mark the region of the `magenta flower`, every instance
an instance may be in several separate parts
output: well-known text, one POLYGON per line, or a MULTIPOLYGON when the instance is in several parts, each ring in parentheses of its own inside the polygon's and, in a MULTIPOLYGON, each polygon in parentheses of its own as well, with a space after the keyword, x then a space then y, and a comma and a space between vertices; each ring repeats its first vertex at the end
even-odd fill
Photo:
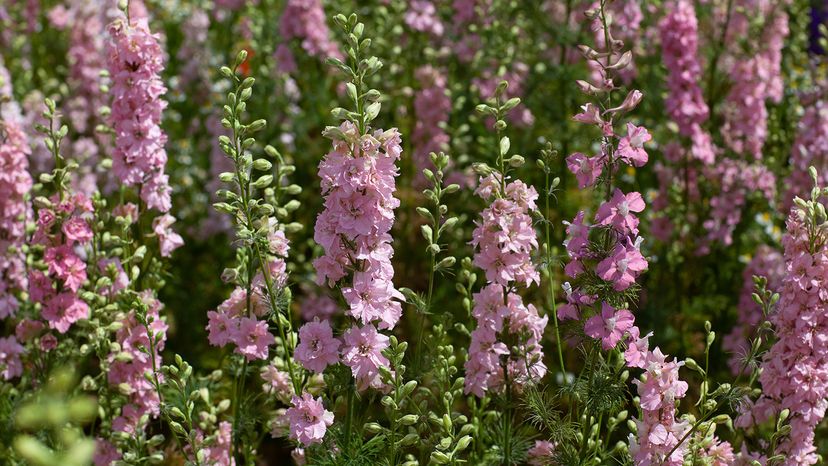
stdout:
POLYGON ((248 361, 259 359, 266 359, 268 355, 268 347, 275 343, 275 338, 268 332, 268 326, 266 321, 260 321, 253 317, 244 317, 239 320, 238 328, 235 333, 235 337, 233 341, 237 346, 235 352, 245 356, 248 361))
POLYGON ((613 282, 615 291, 623 291, 630 287, 640 273, 648 268, 648 262, 640 252, 638 242, 635 244, 625 244, 620 243, 616 246, 611 255, 599 263, 595 269, 599 277, 607 281, 613 282))
POLYGON ((611 226, 621 233, 624 234, 630 233, 635 236, 638 232, 638 228, 639 219, 631 213, 639 213, 644 210, 645 204, 640 193, 636 192, 625 194, 616 188, 610 201, 603 203, 599 208, 596 214, 595 221, 600 225, 611 226))
POLYGON ((600 108, 590 102, 581 107, 581 112, 575 115, 572 119, 578 122, 586 124, 590 124, 599 126, 603 126, 604 122, 601 116, 600 108))
POLYGON ((285 415, 289 423, 290 437, 298 441, 306 446, 321 442, 326 433, 327 427, 333 424, 334 418, 333 413, 325 409, 321 398, 314 399, 312 395, 308 393, 303 393, 301 398, 294 395, 292 402, 292 407, 286 410, 285 415))
POLYGON ((321 321, 315 320, 302 326, 299 330, 299 343, 295 349, 294 358, 307 369, 319 373, 323 372, 328 365, 333 365, 339 363, 339 349, 342 343, 333 336, 332 330, 328 321, 321 321))
POLYGON ((530 466, 546 466, 552 464, 554 451, 556 446, 554 442, 540 440, 536 440, 533 446, 528 450, 527 454, 528 456, 527 461, 530 466))
POLYGON ((596 339, 601 339, 603 350, 609 350, 614 348, 620 342, 624 335, 634 324, 634 316, 627 310, 616 310, 604 301, 600 314, 594 316, 587 320, 584 329, 586 335, 596 339))
POLYGON ((635 326, 631 326, 628 331, 630 337, 624 355, 625 360, 628 367, 644 368, 649 351, 649 338, 654 334, 650 332, 643 337, 640 337, 640 330, 635 326))
POLYGON ((627 136, 619 140, 617 152, 618 157, 626 163, 636 167, 641 167, 647 163, 648 159, 648 155, 644 148, 644 144, 653 138, 644 127, 638 127, 631 123, 627 123, 627 136))
POLYGON ((575 175, 580 187, 582 189, 593 185, 601 174, 603 169, 603 164, 600 157, 589 157, 580 152, 576 152, 567 157, 566 161, 568 169, 575 175))
POLYGON ((74 252, 68 244, 60 246, 47 248, 44 254, 44 261, 48 267, 49 273, 56 276, 63 281, 65 286, 76 293, 87 277, 86 270, 86 265, 74 252))
POLYGON ((342 359, 344 364, 351 368, 352 373, 357 381, 357 385, 360 390, 364 390, 369 386, 374 386, 378 384, 379 370, 381 366, 389 367, 390 362, 381 352, 389 346, 389 338, 385 335, 379 333, 373 325, 369 324, 362 327, 354 326, 343 334, 344 344, 342 351, 342 359))

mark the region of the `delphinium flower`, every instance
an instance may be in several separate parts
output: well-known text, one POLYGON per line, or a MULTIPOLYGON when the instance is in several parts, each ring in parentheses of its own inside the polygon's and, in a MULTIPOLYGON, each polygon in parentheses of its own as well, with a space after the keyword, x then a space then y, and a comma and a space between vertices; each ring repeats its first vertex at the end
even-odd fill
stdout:
POLYGON ((299 329, 299 335, 300 344, 295 348, 295 359, 307 369, 321 374, 328 365, 338 364, 339 360, 339 350, 341 343, 338 339, 334 338, 332 330, 328 321, 322 321, 314 320, 313 322, 309 322, 299 329))
MULTIPOLYGON (((448 122, 451 111, 451 100, 448 94, 445 72, 427 65, 417 69, 415 73, 420 85, 414 96, 414 110, 416 121, 411 140, 415 142, 413 155, 414 161, 419 173, 430 165, 430 152, 438 153, 448 147, 449 137, 444 127, 448 122)), ((420 176, 417 179, 420 184, 426 183, 424 177, 420 176)))
MULTIPOLYGON (((365 109, 359 116, 349 118, 342 112, 344 121, 337 127, 328 127, 324 134, 333 141, 333 150, 324 156, 318 167, 325 207, 315 222, 314 239, 324 249, 324 254, 313 261, 318 283, 340 288, 354 325, 345 333, 342 351, 343 363, 350 367, 358 388, 380 387, 382 383, 378 369, 389 364, 382 353, 388 346, 388 337, 378 333, 377 329, 393 329, 401 316, 403 295, 393 285, 394 272, 391 261, 394 252, 390 232, 395 218, 394 209, 399 206, 399 200, 394 197, 398 172, 396 164, 402 153, 401 136, 395 127, 389 130, 373 129, 369 126, 380 110, 379 91, 365 90, 361 79, 346 83, 347 94, 358 109, 365 109)), ((333 57, 329 60, 355 80, 357 66, 368 66, 372 75, 382 64, 374 57, 369 59, 357 58, 350 67, 333 57)), ((336 21, 347 31, 355 26, 345 17, 337 16, 336 21)), ((350 52, 358 57, 363 46, 349 39, 350 52)))
MULTIPOLYGON (((823 418, 828 407, 828 306, 825 280, 828 275, 828 234, 824 207, 818 198, 826 191, 815 186, 809 202, 798 198, 787 219, 787 232, 783 239, 785 271, 777 307, 769 318, 774 328, 777 339, 763 356, 759 378, 763 393, 736 422, 742 427, 776 418, 784 409, 788 411, 787 421, 790 431, 779 440, 773 454, 784 454, 783 465, 810 465, 819 462, 814 441, 815 429, 823 418)), ((812 182, 819 187, 816 171, 812 169, 812 182)))
POLYGON ((553 456, 555 449, 555 445, 553 442, 541 440, 536 440, 533 446, 528 450, 527 455, 528 464, 531 466, 545 466, 553 464, 553 456))
MULTIPOLYGON (((267 320, 261 320, 269 311, 269 305, 265 286, 260 279, 258 284, 250 288, 250 296, 248 301, 248 292, 245 288, 239 287, 235 288, 230 297, 218 306, 217 310, 208 312, 208 340, 211 345, 222 347, 230 343, 235 346, 234 351, 244 356, 249 360, 260 359, 266 359, 269 353, 267 348, 274 343, 275 339, 268 329, 267 320)), ((283 259, 278 259, 283 264, 283 259)))
POLYGON ((668 71, 667 83, 668 93, 666 108, 668 115, 678 126, 680 135, 690 139, 692 156, 705 164, 713 163, 715 154, 710 135, 700 126, 708 119, 709 110, 703 98, 699 84, 701 76, 701 69, 698 56, 698 23, 693 3, 688 0, 675 0, 666 6, 667 13, 659 25, 661 36, 663 61, 668 71))
MULTIPOLYGON (((534 188, 517 179, 509 180, 507 164, 519 164, 520 158, 508 155, 510 144, 508 137, 503 136, 499 138, 497 168, 484 167, 475 193, 488 203, 476 221, 470 244, 475 248, 473 264, 485 271, 486 285, 473 296, 472 314, 477 324, 472 332, 468 358, 465 364, 465 392, 484 398, 487 392, 504 393, 508 398, 517 387, 537 384, 548 371, 542 359, 541 337, 548 321, 548 316, 541 317, 533 304, 524 304, 517 287, 527 287, 540 282, 540 275, 531 257, 539 246, 531 214, 537 210, 538 193, 534 188)), ((477 110, 494 118, 498 136, 506 125, 503 120, 508 112, 519 104, 519 99, 513 98, 504 101, 508 84, 504 80, 494 91, 494 105, 480 104, 477 110)))
POLYGON ((33 183, 28 171, 28 158, 29 148, 25 135, 17 122, 0 120, 0 320, 14 316, 19 306, 19 293, 27 289, 25 258, 22 248, 25 241, 25 222, 31 218, 31 209, 27 195, 33 183))
POLYGON ((97 124, 102 122, 98 111, 106 102, 101 87, 101 73, 106 67, 105 40, 105 11, 95 4, 82 1, 73 1, 67 13, 70 17, 69 48, 67 55, 69 66, 69 84, 73 95, 66 104, 68 116, 74 130, 81 134, 90 134, 97 124))
POLYGON ((768 279, 767 287, 771 290, 780 290, 784 273, 784 261, 781 253, 768 245, 762 245, 756 249, 752 258, 745 268, 742 275, 743 282, 738 303, 738 319, 730 333, 724 336, 722 348, 730 354, 728 365, 737 376, 750 349, 749 337, 754 334, 756 327, 764 320, 762 309, 752 298, 755 288, 754 276, 762 276, 768 279))
MULTIPOLYGON (((608 25, 611 30, 612 40, 620 40, 633 47, 638 46, 643 32, 641 26, 644 16, 641 7, 643 3, 639 0, 629 0, 618 2, 611 2, 605 5, 605 10, 608 25)), ((626 85, 635 78, 637 73, 635 62, 631 61, 627 67, 618 71, 619 76, 626 85)), ((605 36, 604 26, 597 17, 593 20, 590 28, 594 35, 596 43, 604 42, 605 36)), ((601 68, 594 62, 587 62, 591 72, 591 79, 597 82, 602 79, 601 68)), ((599 2, 593 2, 590 8, 595 8, 599 7, 599 2)))
POLYGON ((312 395, 308 393, 304 393, 301 397, 295 396, 292 401, 293 406, 286 410, 285 415, 289 422, 290 430, 290 437, 298 441, 306 446, 321 442, 325 435, 328 427, 333 424, 334 417, 332 412, 326 410, 320 398, 314 399, 312 395))
POLYGON ((804 112, 797 126, 797 134, 791 151, 790 160, 791 169, 789 177, 785 181, 786 191, 785 196, 782 200, 782 207, 789 210, 793 203, 793 199, 797 196, 802 196, 807 194, 806 190, 809 185, 809 175, 808 170, 810 166, 816 167, 820 178, 820 184, 828 184, 828 130, 828 106, 825 100, 816 95, 805 95, 803 98, 804 112))
POLYGON ((163 53, 157 36, 152 34, 145 19, 132 19, 131 24, 121 19, 109 26, 110 41, 108 45, 108 69, 112 79, 111 88, 112 99, 110 120, 115 134, 115 144, 112 154, 112 167, 114 175, 126 186, 138 186, 141 199, 147 206, 163 213, 170 209, 171 203, 168 177, 163 171, 168 158, 164 147, 167 137, 160 125, 166 102, 160 98, 167 91, 159 75, 163 70, 163 53))
POLYGON ((789 31, 787 13, 784 5, 789 2, 772 2, 761 0, 740 0, 734 2, 733 8, 734 12, 728 33, 733 44, 743 44, 738 38, 756 34, 760 38, 746 50, 737 50, 733 52, 735 56, 729 75, 732 85, 723 105, 724 122, 721 132, 725 142, 734 152, 758 159, 762 159, 762 149, 767 136, 768 111, 765 105, 766 101, 779 102, 782 96, 783 84, 781 72, 782 48, 789 31), (757 29, 755 18, 763 18, 757 29))
POLYGON ((339 309, 337 303, 329 296, 325 294, 310 292, 312 293, 303 299, 300 306, 300 311, 302 319, 308 322, 312 321, 316 318, 323 321, 328 320, 337 313, 339 309))

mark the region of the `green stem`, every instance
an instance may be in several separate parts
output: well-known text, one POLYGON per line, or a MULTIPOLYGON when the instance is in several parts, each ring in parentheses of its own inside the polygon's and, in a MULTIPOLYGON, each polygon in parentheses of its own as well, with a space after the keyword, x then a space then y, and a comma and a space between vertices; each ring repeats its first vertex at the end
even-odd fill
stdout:
POLYGON ((549 296, 551 300, 551 308, 555 333, 557 351, 562 374, 565 380, 566 376, 566 372, 563 354, 557 314, 557 309, 555 291, 555 285, 553 265, 553 259, 551 249, 551 230, 549 217, 550 207, 550 184, 548 166, 545 176, 545 185, 546 189, 545 198, 545 211, 546 215, 545 224, 545 236, 547 260, 547 271, 549 278, 549 296))

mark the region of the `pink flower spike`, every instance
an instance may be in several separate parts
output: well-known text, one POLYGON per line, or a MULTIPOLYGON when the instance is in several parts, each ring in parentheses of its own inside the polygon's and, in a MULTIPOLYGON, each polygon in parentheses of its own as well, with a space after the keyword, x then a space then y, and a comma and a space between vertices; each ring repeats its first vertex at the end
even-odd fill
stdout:
POLYGON ((275 338, 269 333, 266 321, 260 321, 254 318, 246 317, 240 319, 233 341, 237 346, 235 352, 244 355, 248 361, 259 359, 267 359, 269 351, 268 347, 275 343, 275 338))
POLYGON ((613 349, 621 340, 625 332, 633 326, 634 322, 634 316, 627 310, 616 310, 604 301, 601 314, 594 316, 587 320, 584 329, 586 335, 596 339, 601 339, 603 349, 608 350, 613 349))

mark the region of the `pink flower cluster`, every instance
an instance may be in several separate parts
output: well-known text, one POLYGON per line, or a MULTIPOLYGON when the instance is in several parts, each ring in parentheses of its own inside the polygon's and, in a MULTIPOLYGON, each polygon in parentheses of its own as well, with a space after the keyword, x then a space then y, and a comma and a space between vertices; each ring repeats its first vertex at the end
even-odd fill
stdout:
MULTIPOLYGON (((342 58, 336 43, 332 40, 322 2, 318 0, 287 0, 280 21, 280 34, 286 40, 299 39, 303 50, 310 56, 322 59, 329 57, 342 58)), ((289 73, 293 71, 296 65, 291 51, 285 44, 281 44, 276 54, 281 57, 280 66, 291 63, 295 66, 287 66, 283 71, 289 73)))
POLYGON ((47 269, 44 271, 33 269, 29 271, 28 283, 30 300, 43 306, 41 316, 48 322, 49 327, 65 334, 74 323, 89 316, 90 308, 77 294, 87 279, 87 263, 78 253, 79 249, 89 244, 93 237, 93 233, 89 223, 93 209, 92 202, 81 193, 61 200, 56 194, 52 200, 55 209, 43 208, 38 211, 36 226, 32 241, 45 247, 43 259, 47 269))
POLYGON ((111 90, 113 97, 111 107, 111 124, 115 133, 115 146, 112 154, 114 175, 126 186, 139 186, 141 198, 146 205, 161 212, 168 212, 171 206, 170 189, 164 169, 167 159, 165 148, 167 137, 160 126, 166 102, 160 97, 167 91, 159 74, 163 71, 163 52, 157 36, 150 33, 146 20, 142 19, 129 24, 122 20, 114 22, 109 28, 111 40, 108 45, 108 68, 112 79, 111 90))
POLYGON ((783 209, 790 209, 796 196, 805 196, 812 185, 809 173, 809 167, 813 166, 817 169, 820 186, 828 185, 828 105, 825 100, 814 96, 806 96, 803 100, 805 110, 798 124, 798 131, 793 146, 790 158, 791 172, 785 183, 788 188, 782 203, 783 209))
POLYGON ((25 349, 14 336, 0 337, 0 375, 5 381, 20 376, 23 372, 23 367, 20 356, 24 353, 25 349))
POLYGON ((782 97, 783 83, 781 72, 782 51, 784 41, 788 34, 788 16, 782 2, 766 0, 741 0, 735 2, 734 14, 731 23, 731 40, 735 44, 740 42, 739 38, 745 37, 751 33, 750 24, 756 18, 764 18, 760 38, 757 42, 759 49, 740 53, 730 71, 732 85, 724 105, 724 124, 721 131, 725 142, 733 151, 740 154, 751 155, 757 160, 762 157, 762 149, 767 136, 767 122, 768 114, 765 102, 769 100, 778 103, 782 97))
POLYGON ((148 414, 156 417, 159 413, 159 398, 152 383, 145 377, 145 373, 153 371, 153 358, 154 356, 157 370, 161 367, 161 352, 164 347, 168 326, 160 317, 162 304, 148 292, 143 292, 142 299, 147 308, 146 317, 152 320, 149 330, 154 335, 161 335, 160 340, 154 345, 155 355, 149 354, 150 344, 147 327, 141 324, 133 311, 121 322, 125 325, 117 332, 116 336, 121 352, 109 354, 109 363, 108 382, 113 386, 128 387, 129 403, 122 408, 121 415, 113 421, 113 430, 131 433, 142 427, 138 425, 141 416, 148 414))
POLYGON ((31 209, 25 197, 32 187, 32 179, 28 171, 28 158, 29 150, 25 136, 17 122, 0 120, 0 320, 14 315, 19 307, 19 303, 16 294, 27 289, 25 258, 21 249, 25 240, 25 221, 31 218, 31 209))
POLYGON ((772 206, 776 196, 776 179, 774 173, 761 163, 752 163, 730 159, 722 159, 714 165, 702 167, 702 175, 718 188, 718 192, 711 198, 709 204, 710 208, 709 217, 702 223, 707 233, 700 241, 699 254, 709 254, 711 244, 717 242, 728 247, 732 242, 732 234, 742 218, 742 210, 751 194, 761 193, 772 206))
POLYGON ((519 284, 527 287, 539 281, 539 275, 530 257, 538 244, 530 213, 536 210, 537 191, 518 180, 506 184, 505 192, 501 192, 501 175, 497 173, 482 179, 475 193, 491 203, 481 214, 481 219, 476 224, 471 243, 475 248, 474 264, 484 270, 488 284, 475 295, 472 313, 478 326, 472 333, 468 359, 465 365, 465 391, 482 398, 489 390, 501 392, 507 385, 518 386, 537 382, 546 374, 546 367, 542 360, 541 339, 549 317, 540 317, 533 304, 525 305, 513 287, 519 284), (517 354, 510 354, 510 349, 503 343, 505 334, 516 336, 521 351, 517 354))
POLYGON ((729 365, 734 375, 737 375, 744 364, 744 359, 748 354, 750 347, 749 339, 754 333, 758 325, 762 322, 763 316, 761 307, 753 300, 752 295, 755 291, 753 276, 762 276, 768 279, 767 288, 772 291, 780 289, 784 275, 784 260, 780 252, 766 245, 761 245, 757 249, 753 257, 743 271, 743 284, 740 294, 738 306, 738 321, 730 333, 724 336, 722 345, 723 349, 731 354, 729 365))
POLYGON ((92 3, 82 2, 72 2, 71 7, 66 11, 71 27, 69 36, 70 46, 66 56, 69 62, 69 81, 72 91, 72 97, 67 103, 69 117, 73 128, 80 133, 91 133, 97 123, 101 123, 97 109, 106 104, 105 97, 101 91, 101 72, 106 66, 104 48, 105 19, 106 9, 92 3))
POLYGON ((676 0, 667 6, 668 13, 659 24, 661 37, 663 60, 669 74, 667 79, 668 93, 666 108, 668 115, 678 125, 680 134, 690 139, 692 144, 692 156, 706 164, 712 163, 715 155, 710 134, 704 131, 701 126, 709 117, 709 109, 704 101, 699 83, 701 78, 701 69, 698 57, 698 23, 693 3, 689 0, 676 0))
POLYGON ((792 430, 777 446, 776 453, 785 455, 784 465, 810 465, 819 462, 814 441, 814 430, 823 418, 828 407, 828 308, 828 248, 825 243, 825 233, 820 225, 811 226, 805 218, 806 213, 797 207, 792 210, 787 222, 787 234, 783 237, 785 272, 777 308, 770 318, 778 339, 764 355, 759 378, 762 388, 762 396, 737 419, 737 425, 745 427, 772 419, 783 409, 790 409, 789 424, 792 430))
MULTIPOLYGON (((249 298, 247 289, 240 287, 235 288, 228 299, 218 306, 217 310, 208 312, 208 340, 211 345, 222 347, 230 343, 235 345, 235 353, 242 355, 248 360, 267 359, 269 352, 269 347, 275 343, 275 339, 268 329, 267 318, 272 311, 264 275, 260 271, 253 278, 250 288, 251 292, 249 298)), ((283 287, 287 280, 287 276, 285 259, 289 250, 289 241, 271 218, 271 232, 268 236, 269 259, 268 270, 275 287, 283 287)))
POLYGON ((434 3, 429 0, 411 0, 408 4, 408 9, 405 13, 403 19, 406 25, 413 30, 431 35, 437 37, 443 36, 444 28, 443 23, 441 22, 434 3))
MULTIPOLYGON (((416 121, 411 141, 415 141, 413 158, 419 174, 423 169, 431 167, 429 154, 433 152, 438 153, 447 149, 449 142, 449 136, 446 132, 444 127, 448 122, 450 116, 452 104, 447 92, 447 85, 445 76, 441 71, 427 65, 418 69, 415 73, 421 87, 416 92, 414 98, 414 109, 416 121)), ((421 186, 425 182, 424 178, 420 174, 417 179, 421 186)))

